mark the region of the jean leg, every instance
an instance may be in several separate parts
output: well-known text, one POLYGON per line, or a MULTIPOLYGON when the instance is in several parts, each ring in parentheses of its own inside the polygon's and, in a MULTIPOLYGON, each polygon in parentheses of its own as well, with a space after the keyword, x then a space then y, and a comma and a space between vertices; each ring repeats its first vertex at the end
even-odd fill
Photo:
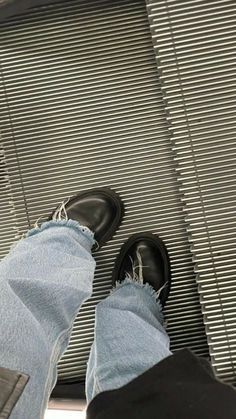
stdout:
POLYGON ((123 386, 171 354, 169 347, 169 338, 163 326, 163 317, 160 303, 156 299, 154 290, 147 284, 143 285, 137 283, 130 279, 126 279, 121 285, 116 288, 110 296, 98 304, 96 311, 95 338, 91 351, 87 371, 86 387, 87 401, 90 402, 99 392, 115 389, 123 386))
POLYGON ((56 364, 67 347, 74 320, 82 303, 89 298, 92 292, 92 284, 94 276, 95 263, 91 253, 91 248, 94 242, 93 234, 74 220, 62 220, 44 223, 41 227, 30 231, 24 239, 20 240, 5 259, 0 264, 0 293, 1 297, 0 314, 0 366, 25 373, 30 377, 25 389, 13 410, 10 419, 34 419, 43 418, 44 414, 51 391, 56 382, 56 364))

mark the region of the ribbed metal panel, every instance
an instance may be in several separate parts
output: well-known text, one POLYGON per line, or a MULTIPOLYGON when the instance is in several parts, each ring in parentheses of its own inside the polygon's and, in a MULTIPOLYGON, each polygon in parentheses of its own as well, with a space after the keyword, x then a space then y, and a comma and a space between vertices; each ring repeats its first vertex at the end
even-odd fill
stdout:
POLYGON ((113 263, 121 244, 133 233, 141 231, 151 231, 160 235, 167 245, 171 259, 173 284, 170 298, 166 308, 168 327, 173 351, 188 346, 201 355, 208 356, 208 350, 196 284, 183 209, 178 184, 166 117, 151 38, 145 3, 141 1, 68 1, 35 10, 0 26, 1 46, 2 85, 1 94, 1 124, 5 151, 18 223, 21 232, 25 231, 40 216, 49 214, 56 204, 66 197, 86 188, 109 185, 119 192, 126 204, 126 215, 123 225, 113 240, 106 245, 96 256, 97 266, 93 296, 83 307, 75 323, 69 347, 59 364, 59 377, 64 380, 84 377, 90 347, 93 339, 94 311, 95 304, 108 295, 111 285, 111 274, 113 263))
POLYGON ((156 1, 148 0, 147 4, 154 45, 156 51, 165 102, 171 128, 173 145, 178 165, 179 179, 182 185, 188 229, 191 239, 202 306, 212 361, 218 376, 232 383, 236 383, 236 249, 235 245, 236 229, 236 143, 235 139, 236 117, 235 95, 236 91, 236 62, 235 58, 236 40, 236 1, 156 1))
POLYGON ((0 258, 4 257, 8 253, 9 249, 9 245, 15 241, 19 236, 19 232, 17 226, 17 220, 15 216, 14 203, 12 199, 11 188, 5 156, 5 152, 3 146, 1 142, 1 136, 0 139, 0 232, 0 258))

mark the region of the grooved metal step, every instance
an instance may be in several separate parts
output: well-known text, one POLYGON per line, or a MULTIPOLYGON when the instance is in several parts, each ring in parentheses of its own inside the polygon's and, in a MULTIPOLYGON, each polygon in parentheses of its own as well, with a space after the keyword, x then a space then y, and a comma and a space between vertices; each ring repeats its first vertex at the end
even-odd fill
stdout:
MULTIPOLYGON (((49 214, 56 204, 66 197, 86 188, 111 185, 122 196, 127 208, 124 223, 114 238, 96 256, 97 265, 93 296, 82 308, 75 322, 69 347, 58 365, 59 378, 65 380, 80 379, 84 378, 89 351, 93 338, 95 304, 107 296, 111 287, 111 274, 113 263, 121 244, 134 232, 151 231, 160 235, 167 245, 171 260, 173 284, 166 311, 172 350, 177 350, 187 346, 199 355, 208 356, 208 349, 198 295, 188 237, 174 159, 151 38, 145 1, 67 1, 35 9, 0 25, 0 59, 1 63, 0 96, 1 113, 0 120, 4 153, 3 169, 10 178, 3 178, 7 185, 16 228, 19 235, 31 226, 40 216, 49 214)), ((12 242, 12 225, 8 224, 1 233, 2 257, 12 242)), ((6 219, 9 208, 6 198, 2 204, 6 219)))
POLYGON ((236 227, 236 105, 235 101, 236 87, 236 62, 235 58, 236 40, 236 3, 230 0, 222 1, 156 1, 148 0, 147 3, 154 48, 156 52, 168 118, 171 125, 171 138, 178 166, 179 178, 185 206, 186 220, 193 252, 202 307, 212 362, 218 377, 236 385, 236 249, 235 245, 236 227))

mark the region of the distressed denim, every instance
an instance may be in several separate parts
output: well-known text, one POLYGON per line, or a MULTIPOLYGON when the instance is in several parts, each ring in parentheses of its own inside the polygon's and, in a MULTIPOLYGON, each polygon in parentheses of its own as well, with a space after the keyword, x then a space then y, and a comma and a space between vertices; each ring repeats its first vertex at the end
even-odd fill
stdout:
MULTIPOLYGON (((1 297, 0 312, 0 366, 26 373, 30 378, 24 391, 12 412, 11 419, 42 419, 52 390, 55 385, 57 377, 57 363, 67 347, 75 318, 82 303, 91 296, 95 267, 95 262, 91 254, 91 249, 94 243, 93 233, 73 220, 54 220, 42 224, 42 226, 29 231, 24 239, 20 240, 0 263, 0 293, 1 297)), ((152 288, 134 283, 130 280, 127 280, 105 300, 97 305, 95 336, 88 366, 86 391, 89 402, 98 392, 121 386, 170 354, 168 337, 161 324, 162 318, 160 305, 156 303, 152 288)))
POLYGON ((162 325, 163 319, 160 302, 156 302, 155 292, 148 284, 142 285, 129 279, 125 279, 122 284, 117 287, 108 298, 98 304, 96 310, 95 336, 91 351, 87 370, 86 387, 87 401, 89 402, 100 392, 119 388, 126 384, 171 354, 169 350, 169 339, 165 330, 162 325))

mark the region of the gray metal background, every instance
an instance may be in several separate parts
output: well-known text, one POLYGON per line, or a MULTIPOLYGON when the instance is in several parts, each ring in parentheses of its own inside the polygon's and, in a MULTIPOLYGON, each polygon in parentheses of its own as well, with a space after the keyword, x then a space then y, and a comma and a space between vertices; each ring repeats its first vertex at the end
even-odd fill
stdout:
POLYGON ((236 91, 236 1, 156 1, 148 0, 148 12, 154 47, 157 56, 167 114, 171 126, 173 150, 175 151, 182 191, 184 196, 186 216, 199 287, 202 307, 212 362, 218 376, 227 381, 236 384, 236 251, 235 243, 236 231, 236 105, 235 97, 236 91))
MULTIPOLYGON (((94 305, 109 293, 112 266, 120 245, 132 233, 144 230, 156 232, 164 239, 171 257, 173 284, 170 298, 166 308, 168 327, 173 350, 188 346, 198 354, 207 356, 208 350, 188 239, 187 226, 184 216, 182 199, 187 202, 186 188, 179 189, 173 150, 151 38, 145 3, 141 1, 76 1, 63 2, 34 10, 0 26, 0 42, 1 76, 0 81, 1 129, 4 157, 0 167, 10 178, 2 177, 1 188, 1 237, 2 257, 6 253, 13 240, 13 226, 19 235, 32 225, 39 216, 48 214, 55 205, 66 196, 94 186, 111 186, 119 192, 126 203, 127 210, 124 223, 114 239, 96 255, 97 267, 93 297, 83 307, 74 327, 69 347, 59 365, 59 377, 64 380, 84 377, 89 350, 93 337, 94 305), (8 219, 9 209, 13 211, 8 219)), ((207 253, 208 240, 204 234, 200 238, 207 253)), ((167 60, 165 64, 167 73, 175 67, 167 60)), ((215 282, 207 281, 210 292, 215 290, 215 282)), ((185 130, 185 118, 176 123, 180 133, 182 121, 185 130)), ((175 86, 174 73, 168 82, 175 86)), ((196 201, 195 196, 191 207, 194 214, 196 201)), ((168 2, 159 2, 159 6, 165 8, 168 2)), ((168 27, 163 26, 163 34, 168 34, 168 27)), ((189 164, 181 166, 183 159, 179 167, 188 170, 189 164)), ((179 157, 181 153, 182 142, 180 137, 179 157)), ((172 103, 169 95, 167 109, 172 103)), ((176 121, 172 115, 172 128, 176 121)))

